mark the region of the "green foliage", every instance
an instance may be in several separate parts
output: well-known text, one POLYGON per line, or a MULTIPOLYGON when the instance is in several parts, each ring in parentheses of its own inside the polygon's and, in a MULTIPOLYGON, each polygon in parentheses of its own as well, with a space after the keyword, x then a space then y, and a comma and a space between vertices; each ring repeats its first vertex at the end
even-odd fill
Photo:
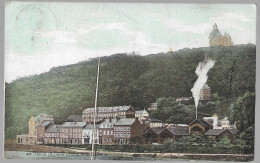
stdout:
MULTIPOLYGON (((178 97, 190 97, 193 84, 196 80, 195 70, 198 62, 203 60, 205 56, 216 60, 216 64, 209 72, 208 84, 211 88, 212 92, 217 94, 219 98, 224 99, 235 98, 242 95, 247 91, 254 92, 255 88, 255 63, 256 51, 255 46, 249 45, 239 45, 231 47, 209 47, 189 49, 183 49, 173 53, 162 53, 145 56, 118 54, 101 58, 99 90, 98 99, 98 106, 132 105, 137 110, 143 109, 160 97, 173 97, 168 106, 162 109, 166 111, 158 119, 164 120, 169 114, 185 118, 178 118, 168 117, 166 122, 180 122, 185 123, 191 120, 195 110, 194 106, 182 104, 175 105, 174 99, 178 97)), ((81 115, 83 110, 87 107, 94 107, 97 65, 97 58, 71 65, 53 68, 48 72, 36 75, 21 78, 10 83, 6 84, 5 95, 5 138, 14 139, 17 134, 28 132, 28 121, 31 116, 36 116, 43 112, 54 115, 57 123, 61 123, 65 121, 69 115, 74 114, 81 115)))
POLYGON ((246 149, 249 151, 254 151, 254 145, 255 125, 255 93, 253 92, 247 92, 241 97, 239 97, 233 107, 232 106, 231 121, 232 123, 236 123, 237 129, 240 129, 238 130, 242 131, 240 135, 241 139, 245 141, 246 145, 247 145, 250 147, 246 149))

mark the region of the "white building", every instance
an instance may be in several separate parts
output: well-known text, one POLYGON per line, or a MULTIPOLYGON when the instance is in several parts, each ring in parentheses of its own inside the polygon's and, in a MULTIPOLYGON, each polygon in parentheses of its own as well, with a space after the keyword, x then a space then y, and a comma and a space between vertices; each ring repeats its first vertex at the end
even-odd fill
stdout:
MULTIPOLYGON (((83 128, 82 133, 82 144, 92 144, 93 139, 93 135, 94 125, 92 124, 88 124, 83 128)), ((99 125, 96 125, 96 127, 95 144, 99 144, 99 125)))
POLYGON ((149 128, 153 128, 164 127, 164 125, 162 121, 160 120, 148 117, 148 119, 147 117, 144 121, 143 119, 143 123, 147 125, 149 128))
POLYGON ((148 106, 147 110, 157 110, 157 103, 151 103, 149 107, 148 106))
POLYGON ((149 117, 149 114, 145 109, 140 111, 135 111, 135 117, 138 117, 138 119, 141 123, 141 121, 147 119, 145 118, 149 117))

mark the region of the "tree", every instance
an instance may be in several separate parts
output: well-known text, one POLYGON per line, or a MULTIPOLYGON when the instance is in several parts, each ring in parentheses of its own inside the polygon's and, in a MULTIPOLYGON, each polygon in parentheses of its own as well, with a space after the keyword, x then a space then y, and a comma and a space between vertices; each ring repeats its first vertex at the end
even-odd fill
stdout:
POLYGON ((250 149, 246 151, 254 152, 254 148, 255 122, 255 93, 250 92, 246 92, 245 95, 239 98, 238 99, 236 103, 234 104, 232 113, 231 114, 231 123, 236 123, 237 129, 241 131, 240 138, 246 142, 246 144, 250 146, 250 149))

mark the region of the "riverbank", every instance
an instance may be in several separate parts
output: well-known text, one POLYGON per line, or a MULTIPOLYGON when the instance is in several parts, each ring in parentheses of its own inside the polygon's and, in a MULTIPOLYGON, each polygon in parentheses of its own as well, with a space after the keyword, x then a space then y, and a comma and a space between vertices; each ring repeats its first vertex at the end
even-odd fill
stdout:
MULTIPOLYGON (((252 154, 203 154, 181 153, 142 153, 120 152, 115 152, 101 151, 97 151, 96 154, 99 155, 105 155, 117 157, 140 157, 138 158, 146 157, 150 157, 157 158, 157 160, 160 160, 160 158, 180 159, 187 160, 204 160, 225 161, 253 161, 254 159, 254 155, 252 154)), ((22 151, 35 152, 56 153, 80 154, 84 154, 89 155, 92 151, 81 149, 66 148, 50 146, 38 145, 13 144, 5 144, 5 151, 22 151)))

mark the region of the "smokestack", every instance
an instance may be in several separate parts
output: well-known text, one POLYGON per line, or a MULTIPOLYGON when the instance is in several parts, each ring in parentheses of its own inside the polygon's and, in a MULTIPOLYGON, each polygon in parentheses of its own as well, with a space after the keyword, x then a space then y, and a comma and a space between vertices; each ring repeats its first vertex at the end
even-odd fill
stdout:
POLYGON ((205 83, 206 83, 208 78, 207 74, 210 69, 214 66, 215 62, 214 60, 204 60, 203 62, 199 62, 198 66, 197 67, 195 72, 198 77, 198 78, 194 84, 193 88, 191 90, 194 100, 196 109, 196 120, 197 118, 197 108, 200 96, 200 91, 205 83))

